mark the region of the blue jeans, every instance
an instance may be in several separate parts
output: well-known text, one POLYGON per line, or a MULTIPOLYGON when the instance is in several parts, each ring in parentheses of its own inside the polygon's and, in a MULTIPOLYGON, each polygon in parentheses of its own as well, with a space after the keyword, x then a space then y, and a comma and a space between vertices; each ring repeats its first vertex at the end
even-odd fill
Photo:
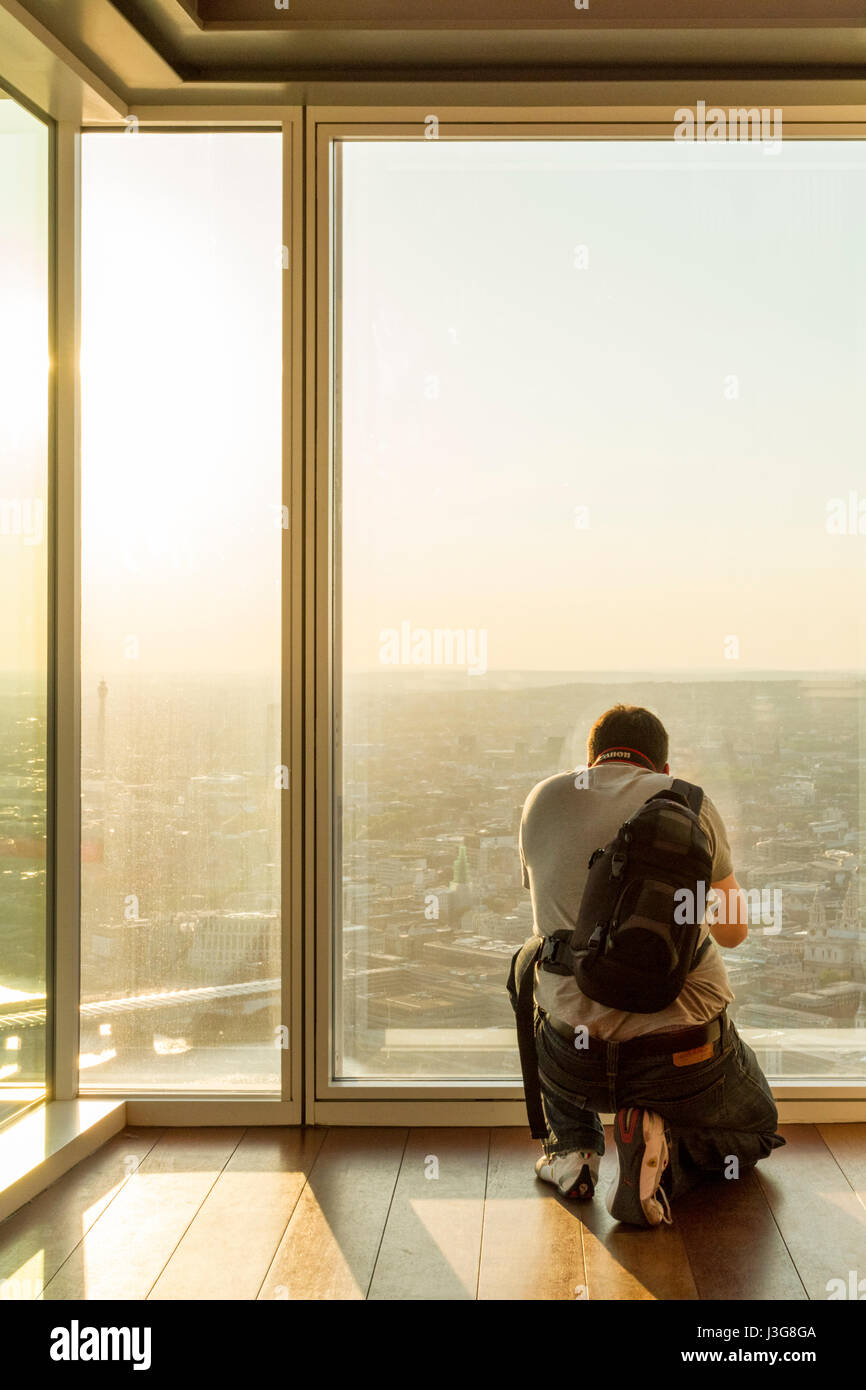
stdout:
POLYGON ((737 1176, 786 1142, 776 1131, 779 1117, 773 1097, 753 1050, 743 1041, 726 1013, 721 1014, 722 1033, 712 1046, 712 1057, 684 1066, 674 1065, 671 1054, 624 1058, 617 1043, 608 1043, 591 1057, 550 1025, 544 1013, 537 1011, 536 1046, 542 1073, 547 1056, 574 1081, 567 1088, 541 1075, 543 1109, 549 1133, 546 1149, 549 1156, 584 1148, 603 1155, 606 1142, 598 1111, 614 1113, 623 1106, 641 1106, 659 1113, 668 1124, 671 1139, 669 1193, 672 1198, 694 1185, 703 1175, 737 1176))

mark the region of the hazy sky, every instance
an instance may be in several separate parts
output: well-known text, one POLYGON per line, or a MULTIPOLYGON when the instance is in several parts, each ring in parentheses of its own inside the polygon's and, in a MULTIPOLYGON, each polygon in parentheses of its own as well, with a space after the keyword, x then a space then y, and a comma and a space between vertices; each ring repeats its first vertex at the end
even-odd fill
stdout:
POLYGON ((281 144, 279 134, 98 134, 83 137, 82 398, 83 664, 89 685, 111 671, 275 671, 279 664, 280 623, 281 385, 281 144))
POLYGON ((757 147, 647 143, 467 143, 441 140, 344 145, 343 525, 347 665, 377 666, 382 628, 486 629, 489 669, 848 668, 862 665, 862 577, 866 536, 827 534, 827 502, 866 485, 863 414, 866 161, 862 143, 789 143, 774 157, 757 147), (724 655, 731 637, 740 643, 737 663, 724 655))
MULTIPOLYGON (((862 581, 866 535, 827 533, 828 503, 866 495, 863 422, 866 160, 862 143, 787 142, 775 157, 748 145, 573 142, 439 142, 347 142, 343 149, 343 562, 346 668, 377 668, 384 628, 485 630, 488 669, 627 670, 849 669, 863 666, 862 581)), ((280 345, 281 170, 278 135, 98 135, 83 138, 83 497, 85 670, 95 676, 129 668, 128 638, 138 639, 140 670, 274 670, 279 639, 280 345)))

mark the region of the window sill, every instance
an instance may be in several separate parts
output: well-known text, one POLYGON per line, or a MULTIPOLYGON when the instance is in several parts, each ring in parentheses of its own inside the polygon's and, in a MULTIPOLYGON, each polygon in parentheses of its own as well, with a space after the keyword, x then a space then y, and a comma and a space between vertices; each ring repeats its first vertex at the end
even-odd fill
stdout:
POLYGON ((123 1128, 126 1122, 126 1106, 123 1100, 70 1100, 46 1102, 5 1126, 0 1133, 0 1220, 4 1219, 55 1181, 82 1159, 96 1150, 109 1138, 123 1128))

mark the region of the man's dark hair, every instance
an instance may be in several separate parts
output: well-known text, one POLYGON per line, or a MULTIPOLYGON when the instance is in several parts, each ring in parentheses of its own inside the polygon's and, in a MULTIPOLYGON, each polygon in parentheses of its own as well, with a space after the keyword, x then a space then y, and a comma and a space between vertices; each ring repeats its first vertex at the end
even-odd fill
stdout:
POLYGON ((669 738, 661 721, 646 708, 617 704, 606 711, 595 722, 588 737, 588 761, 591 765, 601 753, 612 748, 628 748, 644 754, 659 772, 663 769, 668 760, 669 738))

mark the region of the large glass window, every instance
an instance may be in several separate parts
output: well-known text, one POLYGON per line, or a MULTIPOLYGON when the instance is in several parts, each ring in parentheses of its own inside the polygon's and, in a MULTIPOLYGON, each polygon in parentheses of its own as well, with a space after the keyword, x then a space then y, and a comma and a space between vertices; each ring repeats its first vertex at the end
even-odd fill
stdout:
POLYGON ((287 778, 281 767, 281 443, 282 143, 279 133, 137 133, 85 135, 83 143, 82 388, 82 908, 81 1089, 279 1092, 280 1080, 280 809, 287 778))
POLYGON ((48 567, 49 541, 48 494, 49 460, 49 168, 50 130, 0 89, 0 596, 0 942, 0 1124, 43 1094, 45 1085, 48 567))
POLYGON ((754 890, 750 939, 724 956, 737 999, 731 1013, 770 1074, 830 1079, 866 1077, 863 872, 864 714, 863 576, 866 541, 862 383, 866 366, 866 160, 861 142, 715 143, 439 140, 341 142, 335 284, 338 319, 335 580, 336 609, 333 1070, 336 1077, 515 1078, 520 1074, 504 982, 510 955, 533 928, 529 895, 522 887, 516 840, 522 803, 536 781, 582 764, 593 717, 617 700, 649 704, 670 727, 673 770, 704 785, 727 820, 739 882, 754 890))

